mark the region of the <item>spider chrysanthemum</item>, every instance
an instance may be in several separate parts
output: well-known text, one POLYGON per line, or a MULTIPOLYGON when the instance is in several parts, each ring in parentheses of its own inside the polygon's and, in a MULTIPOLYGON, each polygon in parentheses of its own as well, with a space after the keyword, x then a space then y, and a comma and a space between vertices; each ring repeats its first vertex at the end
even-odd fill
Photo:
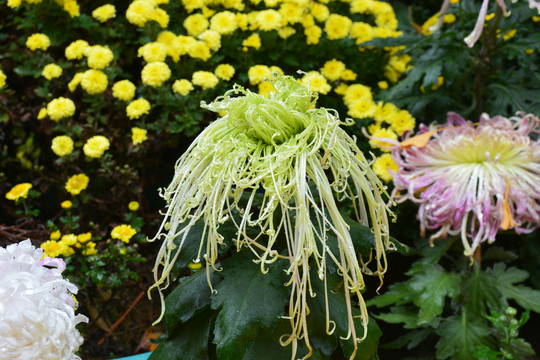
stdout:
POLYGON ((65 264, 61 259, 46 257, 42 259, 43 249, 36 249, 28 239, 17 244, 13 244, 0 249, 0 357, 4 359, 22 360, 35 359, 51 360, 80 359, 75 353, 84 340, 76 328, 77 324, 89 321, 85 316, 75 314, 76 302, 73 295, 77 293, 77 287, 62 277, 62 273, 65 268, 65 264))
POLYGON ((291 76, 276 76, 272 81, 275 91, 267 98, 249 91, 237 85, 223 96, 208 104, 203 103, 202 107, 225 115, 212 123, 201 133, 177 162, 173 181, 162 195, 168 203, 164 221, 154 239, 164 238, 155 267, 155 287, 164 288, 168 285, 169 274, 193 225, 199 221, 204 222, 205 228, 199 255, 205 259, 207 269, 213 268, 218 257, 218 249, 224 239, 218 227, 227 221, 234 221, 237 231, 234 241, 238 249, 245 247, 253 251, 263 272, 267 272, 267 266, 279 257, 287 257, 290 266, 285 270, 290 275, 291 297, 290 309, 287 318, 291 320, 292 334, 281 339, 284 346, 303 338, 310 349, 306 320, 308 312, 305 295, 311 292, 311 281, 326 281, 327 260, 335 262, 343 279, 348 308, 350 336, 359 341, 365 337, 368 316, 360 291, 365 287, 362 271, 382 276, 386 269, 385 249, 390 248, 387 215, 389 210, 383 200, 384 188, 355 142, 340 126, 341 122, 336 111, 315 107, 317 98, 309 89, 291 76), (375 240, 376 270, 365 269, 355 253, 349 229, 338 208, 338 199, 352 199, 360 224, 372 227, 375 240), (364 326, 364 335, 357 335, 353 323, 350 298, 351 293, 357 296, 364 326), (286 239, 286 250, 280 253, 274 246, 279 235, 286 239), (335 236, 339 252, 333 253, 328 245, 329 234, 335 236), (309 266, 317 267, 318 279, 309 279, 309 266), (256 208, 254 201, 256 194, 263 194, 262 204, 256 208), (257 229, 255 237, 248 229, 257 229))
POLYGON ((394 176, 393 198, 399 203, 409 199, 419 205, 418 217, 423 235, 427 229, 438 230, 431 236, 431 240, 449 235, 460 235, 467 256, 472 256, 476 248, 483 242, 492 243, 500 229, 514 228, 517 233, 530 232, 540 224, 540 193, 537 188, 540 183, 540 142, 538 138, 540 121, 535 115, 521 113, 509 118, 498 116, 490 117, 486 114, 481 115, 478 125, 454 113, 450 113, 446 124, 437 129, 421 128, 419 135, 404 141, 392 150, 392 156, 400 168, 394 176))

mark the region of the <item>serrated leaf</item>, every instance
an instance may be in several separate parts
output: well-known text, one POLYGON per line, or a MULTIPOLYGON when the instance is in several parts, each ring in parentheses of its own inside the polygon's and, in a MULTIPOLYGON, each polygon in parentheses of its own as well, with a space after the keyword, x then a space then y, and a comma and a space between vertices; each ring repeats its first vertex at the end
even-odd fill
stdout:
POLYGON ((418 328, 417 321, 418 315, 418 311, 416 307, 408 306, 395 306, 390 308, 390 312, 385 314, 373 315, 376 319, 384 320, 383 321, 394 324, 399 323, 403 323, 405 329, 414 329, 418 328))
POLYGON ((450 358, 464 360, 470 360, 474 359, 474 353, 476 346, 481 345, 489 346, 491 342, 489 338, 490 332, 489 326, 483 321, 477 317, 472 317, 468 315, 466 309, 463 309, 460 315, 451 316, 444 321, 436 331, 440 335, 440 339, 436 346, 436 359, 445 359, 450 358))
POLYGON ((405 334, 390 342, 384 345, 383 344, 384 348, 395 349, 400 349, 405 347, 410 350, 415 347, 423 341, 430 335, 434 334, 434 329, 430 327, 428 328, 422 328, 406 332, 405 334))
POLYGON ((384 307, 390 305, 402 305, 407 303, 412 302, 414 296, 416 296, 416 293, 412 291, 406 282, 402 282, 391 285, 386 292, 371 299, 365 302, 367 306, 375 306, 378 308, 384 307))
POLYGON ((272 331, 266 330, 262 328, 259 329, 243 360, 268 360, 285 359, 290 358, 292 349, 291 346, 286 347, 280 345, 279 340, 282 335, 289 333, 291 330, 289 321, 281 320, 272 331))
MULTIPOLYGON (((197 257, 199 252, 201 241, 204 231, 204 221, 199 221, 193 225, 188 234, 185 240, 179 255, 174 265, 174 269, 178 271, 193 262, 197 257)), ((234 233, 234 225, 229 221, 219 226, 219 232, 224 238, 224 244, 219 248, 219 252, 222 253, 226 252, 230 246, 230 241, 234 233)), ((175 243, 178 247, 182 237, 175 239, 175 243)), ((202 251, 203 255, 205 252, 205 248, 203 245, 202 251)))
MULTIPOLYGON (((208 284, 207 278, 206 269, 202 269, 187 277, 181 278, 177 286, 167 297, 165 302, 165 306, 164 322, 167 329, 170 330, 180 322, 185 322, 197 311, 210 304, 211 289, 208 284)), ((221 280, 212 270, 210 273, 210 280, 213 287, 217 286, 221 280)))
POLYGON ((253 263, 251 253, 247 251, 242 251, 223 262, 223 270, 219 273, 224 279, 216 286, 218 293, 212 296, 212 309, 221 309, 216 321, 214 342, 217 346, 217 352, 219 360, 242 359, 250 342, 255 336, 260 327, 268 329, 273 327, 284 313, 285 306, 289 301, 289 289, 283 286, 287 279, 285 272, 281 269, 285 268, 285 261, 279 260, 269 266, 268 274, 263 274, 258 264, 253 263))
POLYGON ((215 314, 209 309, 196 315, 189 320, 178 327, 161 343, 157 347, 150 355, 149 360, 205 360, 209 359, 208 352, 209 338, 210 330, 215 314))
POLYGON ((486 312, 486 305, 491 309, 498 309, 505 304, 501 304, 501 295, 497 288, 498 287, 497 283, 491 274, 481 270, 476 264, 472 272, 463 278, 461 292, 465 298, 465 305, 470 314, 474 314, 479 315, 486 312))
POLYGON ((518 304, 526 309, 530 309, 540 314, 540 291, 531 288, 523 285, 513 285, 516 283, 524 281, 530 275, 525 271, 514 267, 506 268, 505 263, 496 263, 491 270, 491 273, 495 280, 498 288, 504 299, 514 299, 518 304))
POLYGON ((417 274, 408 282, 410 287, 419 295, 413 302, 420 308, 418 315, 417 324, 422 325, 429 323, 437 316, 442 313, 444 306, 446 297, 454 298, 459 292, 460 279, 458 274, 446 272, 440 265, 434 264, 425 266, 424 273, 417 274))
MULTIPOLYGON (((374 360, 378 359, 378 352, 379 340, 382 335, 382 332, 374 318, 369 317, 369 319, 366 339, 357 345, 357 351, 354 360, 374 360)), ((354 349, 354 345, 352 339, 347 340, 340 340, 340 344, 344 354, 347 357, 351 356, 354 349)), ((359 318, 355 318, 354 320, 356 329, 363 329, 359 318)), ((360 316, 360 310, 353 308, 353 316, 360 316)))

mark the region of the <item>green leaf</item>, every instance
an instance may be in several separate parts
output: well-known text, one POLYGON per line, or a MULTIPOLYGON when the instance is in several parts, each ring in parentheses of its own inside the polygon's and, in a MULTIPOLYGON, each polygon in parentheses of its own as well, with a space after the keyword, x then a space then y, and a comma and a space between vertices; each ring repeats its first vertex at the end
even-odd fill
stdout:
POLYGON ((151 353, 150 360, 205 360, 209 359, 208 353, 210 328, 214 321, 215 313, 209 310, 200 312, 189 320, 178 327, 151 353))
MULTIPOLYGON (((367 337, 361 343, 357 344, 357 351, 354 360, 373 360, 378 359, 378 352, 379 340, 382 335, 382 332, 375 320, 370 317, 368 324, 367 337)), ((347 340, 340 340, 341 346, 346 357, 351 356, 354 348, 354 345, 352 339, 347 340)), ((356 330, 362 331, 361 322, 359 318, 355 318, 354 321, 356 330)), ((353 309, 353 316, 359 316, 361 312, 357 309, 353 309)))
POLYGON ((243 360, 266 360, 287 359, 291 357, 291 346, 281 346, 279 340, 282 335, 290 333, 291 329, 289 321, 285 320, 280 320, 272 332, 265 329, 260 328, 257 333, 243 360))
POLYGON ((530 357, 536 355, 536 354, 530 343, 526 342, 525 340, 521 338, 511 340, 509 352, 514 356, 514 359, 525 359, 530 357))
MULTIPOLYGON (((165 306, 164 322, 166 327, 169 331, 180 322, 184 322, 191 318, 196 311, 201 309, 210 304, 211 289, 208 284, 206 273, 206 269, 202 269, 189 276, 180 279, 179 283, 176 287, 167 297, 165 302, 165 306)), ((212 286, 216 286, 222 280, 212 270, 210 273, 210 279, 212 286)))
POLYGON ((514 267, 506 268, 505 263, 496 263, 491 270, 491 273, 495 280, 498 288, 504 299, 513 299, 521 306, 526 309, 530 309, 540 314, 540 291, 531 288, 523 285, 513 285, 527 279, 529 275, 526 271, 514 267))
POLYGON ((445 297, 454 298, 459 292, 460 279, 458 274, 446 272, 440 265, 434 264, 425 266, 425 272, 416 275, 409 281, 409 285, 419 296, 414 300, 414 304, 420 308, 417 323, 419 325, 430 323, 434 318, 442 313, 445 303, 445 297))
POLYGON ((464 307, 460 315, 451 316, 443 322, 441 324, 437 331, 440 336, 440 339, 436 346, 436 359, 446 359, 448 358, 464 360, 474 359, 474 353, 476 346, 481 345, 490 346, 490 341, 489 337, 490 333, 490 329, 486 322, 477 317, 470 317, 464 307))
MULTIPOLYGON (((202 237, 204 232, 204 221, 199 221, 193 225, 188 234, 185 240, 177 260, 175 263, 174 268, 176 272, 190 264, 196 259, 198 255, 202 237)), ((219 231, 224 237, 224 245, 219 249, 220 253, 224 253, 229 249, 231 236, 230 235, 234 226, 230 221, 219 226, 219 231)), ((175 239, 175 244, 179 246, 181 239, 182 238, 175 239)), ((206 249, 203 243, 202 254, 204 254, 206 249)))
POLYGON ((251 253, 247 251, 242 251, 223 262, 223 270, 220 274, 223 278, 216 288, 218 292, 212 296, 212 308, 217 309, 221 308, 214 331, 214 342, 217 346, 217 352, 219 360, 242 359, 249 344, 261 327, 268 329, 273 327, 284 313, 285 306, 289 301, 289 289, 284 286, 288 276, 281 269, 285 268, 285 260, 278 260, 270 266, 267 274, 262 273, 259 265, 253 263, 251 253))
POLYGON ((465 298, 465 305, 470 314, 474 314, 479 315, 486 312, 486 305, 491 309, 498 309, 506 304, 501 303, 501 295, 498 289, 498 285, 496 280, 491 274, 481 270, 477 265, 475 265, 473 271, 463 278, 461 293, 465 298))
POLYGON ((503 355, 498 351, 493 350, 487 346, 483 345, 477 345, 475 349, 474 354, 474 358, 482 360, 498 360, 500 355, 503 355))
POLYGON ((389 313, 374 315, 375 318, 382 320, 389 323, 403 323, 405 329, 414 329, 418 328, 417 320, 418 316, 418 311, 416 307, 410 306, 395 306, 391 308, 389 313))
POLYGON ((371 299, 365 302, 367 306, 375 306, 378 308, 384 307, 390 305, 402 305, 413 301, 413 299, 417 294, 413 292, 406 282, 392 284, 386 292, 371 299))

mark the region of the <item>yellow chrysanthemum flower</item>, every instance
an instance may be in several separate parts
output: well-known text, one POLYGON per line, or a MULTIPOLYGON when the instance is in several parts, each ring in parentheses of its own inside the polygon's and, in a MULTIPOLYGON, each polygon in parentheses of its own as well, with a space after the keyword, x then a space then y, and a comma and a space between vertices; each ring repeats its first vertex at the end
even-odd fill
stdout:
POLYGON ((135 95, 136 88, 135 86, 131 81, 127 80, 121 80, 117 82, 112 86, 112 95, 116 98, 124 101, 128 101, 132 100, 135 95))
POLYGON ((348 106, 353 103, 360 100, 369 101, 373 100, 371 91, 370 87, 360 84, 351 84, 347 89, 343 99, 344 103, 348 106))
POLYGON ((87 188, 89 181, 89 177, 84 174, 85 173, 79 173, 81 174, 74 175, 69 178, 66 183, 65 186, 66 191, 73 195, 78 195, 79 193, 87 188))
POLYGON ((323 68, 320 69, 322 74, 330 81, 335 81, 340 79, 343 73, 346 69, 346 67, 344 63, 334 58, 334 59, 328 61, 324 64, 323 68))
POLYGON ((131 201, 130 203, 129 201, 128 207, 130 211, 137 211, 139 208, 139 203, 136 201, 131 201))
POLYGON ((193 45, 188 48, 188 53, 190 57, 203 60, 203 61, 207 61, 211 56, 212 54, 211 55, 210 47, 204 42, 200 41, 196 41, 193 45))
POLYGON ((79 6, 77 2, 73 0, 68 0, 63 3, 63 10, 67 12, 70 16, 72 18, 80 16, 80 11, 79 6))
POLYGON ((250 35, 250 36, 243 40, 242 45, 245 47, 251 47, 257 50, 260 49, 261 45, 261 39, 258 33, 254 33, 250 35))
POLYGON ((401 136, 405 131, 414 129, 416 123, 414 118, 408 111, 404 110, 399 110, 393 117, 391 125, 392 130, 394 130, 398 136, 401 136))
POLYGON ((137 145, 147 140, 147 130, 141 128, 135 127, 131 129, 132 131, 132 139, 133 145, 137 145))
POLYGON ((77 234, 77 239, 79 243, 83 243, 83 244, 87 242, 92 239, 92 233, 90 232, 86 232, 88 233, 82 233, 78 235, 77 234))
POLYGON ((142 0, 136 0, 131 3, 126 11, 126 18, 130 23, 140 27, 144 27, 146 23, 151 20, 153 15, 155 11, 155 7, 150 1, 142 0))
POLYGON ((397 172, 398 168, 397 164, 393 161, 391 154, 386 153, 376 158, 372 166, 372 168, 375 174, 384 181, 388 182, 392 180, 392 175, 387 171, 390 170, 397 172))
POLYGON ((357 76, 357 74, 353 71, 349 69, 346 69, 342 72, 341 76, 341 80, 346 81, 352 81, 356 80, 357 76))
POLYGON ((310 10, 311 14, 316 20, 320 22, 324 22, 328 17, 330 14, 330 12, 327 6, 323 4, 319 3, 315 3, 311 5, 311 9, 310 10))
POLYGON ((192 84, 189 80, 185 79, 179 79, 174 82, 172 86, 172 90, 176 93, 181 94, 179 95, 185 96, 194 89, 192 84))
POLYGON ((71 92, 75 91, 78 85, 80 84, 83 77, 83 73, 79 73, 76 73, 72 79, 68 84, 68 88, 71 92))
POLYGON ((326 33, 329 40, 335 40, 345 38, 349 33, 352 23, 352 21, 348 17, 336 14, 330 14, 326 21, 324 29, 326 33))
POLYGON ((73 150, 74 144, 73 140, 68 136, 64 135, 60 135, 62 136, 57 136, 53 138, 51 148, 56 155, 62 157, 60 156, 65 156, 71 154, 73 150))
POLYGON ((83 73, 81 80, 81 87, 89 94, 96 94, 103 93, 107 88, 108 84, 108 80, 107 76, 103 71, 94 69, 89 69, 83 73))
POLYGON ((251 85, 256 85, 264 81, 265 79, 270 77, 272 72, 270 68, 268 66, 264 65, 254 65, 248 69, 248 75, 249 81, 251 85))
POLYGON ((110 4, 106 4, 106 5, 101 6, 92 11, 92 17, 102 23, 116 16, 116 9, 114 5, 110 4))
POLYGON ((93 158, 99 158, 103 155, 105 151, 109 149, 110 145, 110 141, 104 136, 100 135, 97 135, 92 137, 87 140, 83 147, 83 151, 86 156, 93 158))
POLYGON ((97 254, 98 251, 95 249, 96 245, 96 243, 89 241, 91 242, 86 243, 82 251, 82 254, 86 256, 89 256, 97 254))
POLYGON ((229 64, 221 64, 216 67, 216 68, 214 72, 217 77, 226 81, 228 81, 234 76, 235 72, 235 70, 233 66, 229 64))
POLYGON ((82 59, 84 55, 85 50, 90 46, 88 42, 84 40, 76 40, 66 47, 65 52, 65 57, 69 60, 82 59))
POLYGON ((393 130, 386 128, 380 128, 376 130, 370 135, 374 138, 369 140, 369 143, 372 148, 379 148, 383 151, 389 151, 391 146, 394 144, 387 142, 385 142, 384 139, 389 139, 397 141, 397 134, 393 130))
POLYGON ((61 76, 63 71, 61 67, 53 63, 47 65, 43 68, 42 73, 41 75, 47 79, 47 80, 51 80, 55 78, 57 78, 61 76))
POLYGON ((376 104, 372 100, 368 99, 364 99, 362 100, 358 100, 348 104, 348 115, 354 118, 358 118, 360 119, 364 118, 373 117, 375 113, 376 109, 376 104))
POLYGON ((304 33, 306 37, 306 43, 309 45, 317 45, 319 42, 320 38, 322 35, 322 29, 319 27, 315 25, 311 26, 304 29, 304 33))
POLYGON ((63 209, 70 209, 72 206, 73 205, 71 201, 70 200, 66 200, 64 201, 60 204, 63 209))
POLYGON ((221 37, 220 33, 217 32, 212 30, 207 30, 198 36, 198 39, 202 41, 214 52, 219 50, 221 46, 221 37))
POLYGON ((37 119, 40 120, 44 119, 47 115, 47 109, 45 108, 41 108, 37 116, 37 119))
POLYGON ((214 88, 219 82, 219 80, 217 76, 210 72, 206 71, 196 71, 192 76, 192 83, 203 88, 203 90, 214 88))
POLYGON ((50 101, 47 105, 47 113, 51 120, 58 121, 63 118, 69 117, 74 115, 76 109, 75 104, 70 98, 59 97, 50 101))
POLYGON ((145 65, 141 73, 141 78, 143 83, 150 86, 154 87, 158 87, 162 85, 164 81, 167 81, 171 75, 171 71, 167 64, 163 62, 153 62, 145 65))
POLYGON ((309 86, 309 89, 313 92, 324 94, 326 94, 331 90, 331 86, 328 83, 325 77, 320 73, 316 71, 309 71, 301 80, 302 84, 309 86))
POLYGON ((47 240, 40 245, 40 248, 44 250, 44 255, 48 257, 55 258, 56 258, 61 255, 63 248, 57 241, 51 240, 47 240))
POLYGON ((16 201, 20 198, 27 198, 28 193, 31 188, 32 188, 32 184, 30 183, 21 183, 16 185, 5 195, 6 199, 16 201))
POLYGON ((131 119, 136 119, 149 112, 151 106, 147 99, 141 98, 139 98, 129 103, 126 108, 126 112, 127 116, 131 119))
POLYGON ((110 65, 111 61, 114 59, 114 55, 110 48, 106 46, 95 45, 87 47, 84 51, 84 55, 87 56, 87 63, 90 68, 97 69, 101 70, 110 65))
POLYGON ((58 230, 55 231, 51 233, 49 238, 51 239, 49 240, 55 240, 55 241, 60 239, 61 235, 61 232, 58 230))
POLYGON ((238 27, 236 21, 236 17, 234 13, 230 11, 222 11, 224 12, 219 12, 214 15, 210 20, 210 29, 218 32, 223 35, 232 34, 238 27))
POLYGON ((4 87, 5 86, 7 77, 1 69, 0 71, 0 88, 4 87))
POLYGON ((47 35, 40 33, 35 33, 28 37, 26 41, 26 45, 30 50, 34 51, 38 49, 41 50, 47 50, 48 48, 51 44, 49 37, 47 35))
POLYGON ((138 232, 129 225, 123 224, 113 228, 111 232, 111 237, 114 239, 118 239, 126 243, 129 243, 130 239, 138 232))
POLYGON ((184 20, 183 25, 189 35, 195 37, 207 30, 210 23, 204 15, 199 13, 190 15, 184 20))
POLYGON ((143 57, 144 60, 149 63, 156 62, 161 62, 165 61, 167 54, 167 48, 164 44, 157 42, 151 42, 141 46, 138 50, 138 57, 143 57))
POLYGON ((272 9, 263 10, 258 12, 254 20, 254 24, 256 28, 262 31, 278 30, 282 25, 283 16, 277 11, 272 9))

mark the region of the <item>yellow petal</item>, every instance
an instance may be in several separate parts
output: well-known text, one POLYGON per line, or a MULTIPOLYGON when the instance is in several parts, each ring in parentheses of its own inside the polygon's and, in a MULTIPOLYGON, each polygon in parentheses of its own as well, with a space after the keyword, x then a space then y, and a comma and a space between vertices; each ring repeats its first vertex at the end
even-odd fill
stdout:
POLYGON ((510 182, 509 180, 506 189, 504 202, 503 213, 503 217, 500 224, 500 229, 505 230, 509 229, 514 227, 514 222, 511 214, 510 209, 508 202, 508 195, 510 186, 510 182))

